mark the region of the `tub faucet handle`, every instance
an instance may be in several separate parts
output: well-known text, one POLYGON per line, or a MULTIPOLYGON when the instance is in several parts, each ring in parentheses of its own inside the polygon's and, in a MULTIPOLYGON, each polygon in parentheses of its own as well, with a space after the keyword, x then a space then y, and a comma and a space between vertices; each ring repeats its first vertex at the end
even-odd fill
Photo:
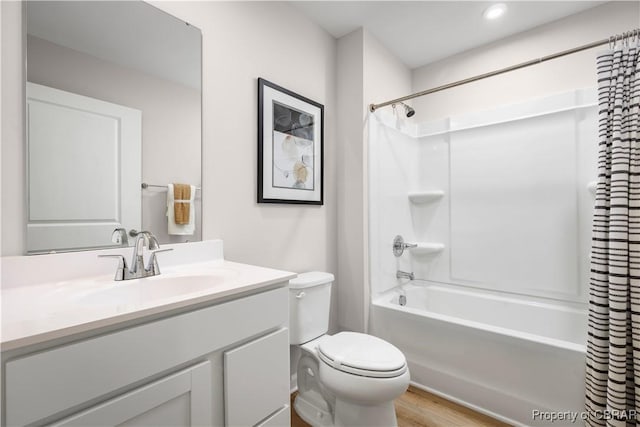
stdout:
POLYGON ((398 235, 394 238, 393 243, 393 252, 394 256, 399 257, 402 255, 405 249, 417 247, 418 246, 417 244, 405 243, 403 237, 400 235, 398 235))

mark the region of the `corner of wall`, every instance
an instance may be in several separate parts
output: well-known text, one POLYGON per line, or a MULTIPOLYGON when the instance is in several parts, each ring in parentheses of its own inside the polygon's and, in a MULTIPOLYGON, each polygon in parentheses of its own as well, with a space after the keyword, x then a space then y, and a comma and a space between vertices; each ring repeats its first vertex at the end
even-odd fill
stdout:
POLYGON ((363 209, 363 193, 362 182, 363 166, 362 137, 363 67, 363 29, 359 28, 337 40, 337 143, 338 149, 336 161, 337 167, 336 181, 341 184, 337 186, 337 240, 338 272, 334 287, 338 305, 338 326, 340 330, 365 331, 364 314, 364 297, 362 293, 364 252, 362 227, 363 209))
POLYGON ((339 144, 337 180, 340 184, 338 188, 338 271, 337 283, 339 327, 344 330, 365 332, 368 328, 370 297, 368 239, 368 139, 367 129, 368 103, 409 94, 411 87, 411 71, 364 28, 360 28, 338 39, 337 71, 338 103, 338 132, 339 144))

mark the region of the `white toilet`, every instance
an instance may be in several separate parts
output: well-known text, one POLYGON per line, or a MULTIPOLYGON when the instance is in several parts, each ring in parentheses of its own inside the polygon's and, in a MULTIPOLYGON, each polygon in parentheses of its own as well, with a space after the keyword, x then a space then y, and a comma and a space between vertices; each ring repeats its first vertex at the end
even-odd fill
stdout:
POLYGON ((361 333, 342 332, 332 336, 326 334, 328 327, 331 287, 334 277, 331 273, 310 272, 301 274, 290 282, 290 344, 299 346, 301 353, 297 371, 298 394, 294 403, 294 407, 299 416, 314 427, 322 426, 349 427, 359 426, 376 427, 388 427, 397 426, 393 400, 402 394, 409 385, 410 377, 405 357, 395 346, 381 339, 361 333))

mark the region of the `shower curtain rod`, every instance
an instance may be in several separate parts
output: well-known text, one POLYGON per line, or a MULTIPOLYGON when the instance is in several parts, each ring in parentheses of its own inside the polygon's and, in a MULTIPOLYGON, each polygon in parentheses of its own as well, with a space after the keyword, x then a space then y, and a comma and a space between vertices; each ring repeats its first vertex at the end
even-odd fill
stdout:
POLYGON ((563 51, 507 67, 482 74, 454 82, 439 86, 399 98, 377 104, 370 104, 369 109, 372 112, 379 108, 390 105, 395 104, 419 97, 480 80, 508 72, 534 65, 554 59, 606 44, 614 45, 618 41, 623 41, 628 42, 633 36, 637 40, 640 36, 640 27, 633 30, 601 40, 563 51))

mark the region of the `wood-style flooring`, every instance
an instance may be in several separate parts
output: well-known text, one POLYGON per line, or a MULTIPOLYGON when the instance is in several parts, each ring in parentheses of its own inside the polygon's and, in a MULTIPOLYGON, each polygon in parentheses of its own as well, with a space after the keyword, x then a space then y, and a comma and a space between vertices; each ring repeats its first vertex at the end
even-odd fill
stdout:
MULTIPOLYGON (((399 427, 505 427, 509 425, 425 391, 410 386, 408 390, 395 401, 396 413, 399 427)), ((291 397, 291 427, 298 427, 311 427, 299 417, 293 408, 294 393, 291 397)))

